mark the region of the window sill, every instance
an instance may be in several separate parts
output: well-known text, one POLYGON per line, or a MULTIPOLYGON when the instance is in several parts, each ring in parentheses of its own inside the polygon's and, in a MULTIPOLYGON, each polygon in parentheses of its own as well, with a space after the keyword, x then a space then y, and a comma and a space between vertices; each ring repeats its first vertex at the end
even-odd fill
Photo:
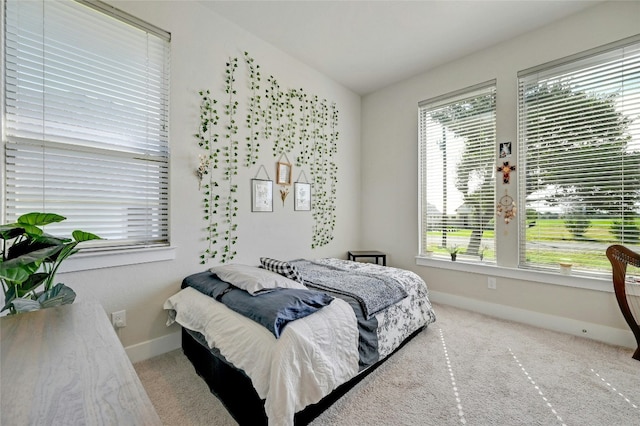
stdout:
POLYGON ((610 277, 597 277, 581 275, 577 273, 573 275, 564 275, 559 272, 535 271, 536 270, 510 268, 499 266, 492 262, 481 263, 479 262, 466 262, 463 260, 452 261, 444 256, 435 256, 431 258, 423 256, 416 256, 416 265, 448 270, 471 273, 480 274, 487 276, 515 279, 540 283, 566 286, 591 290, 613 293, 613 285, 610 277))
POLYGON ((65 260, 60 267, 58 273, 63 273, 130 265, 170 260, 174 260, 176 256, 176 248, 171 246, 165 247, 141 248, 122 249, 118 250, 80 252, 65 260))

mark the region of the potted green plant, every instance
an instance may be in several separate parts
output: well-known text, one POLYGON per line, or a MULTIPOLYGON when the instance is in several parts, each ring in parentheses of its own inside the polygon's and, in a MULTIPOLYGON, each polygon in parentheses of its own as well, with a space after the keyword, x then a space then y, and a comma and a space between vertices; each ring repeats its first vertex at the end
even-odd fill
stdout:
POLYGON ((484 245, 480 247, 478 251, 478 255, 481 262, 482 262, 484 257, 484 253, 487 249, 487 247, 488 246, 484 245))
POLYGON ((448 250, 451 256, 451 260, 456 262, 457 254, 460 250, 460 248, 456 245, 449 247, 448 250))
POLYGON ((64 221, 65 217, 56 214, 34 212, 20 216, 15 223, 0 225, 1 254, 0 265, 0 280, 4 294, 5 304, 0 312, 8 309, 12 314, 72 303, 76 295, 73 290, 61 283, 54 284, 55 275, 62 262, 67 258, 77 252, 76 246, 81 242, 101 238, 93 234, 77 230, 72 233, 72 239, 56 237, 45 233, 42 227, 49 224, 64 221))

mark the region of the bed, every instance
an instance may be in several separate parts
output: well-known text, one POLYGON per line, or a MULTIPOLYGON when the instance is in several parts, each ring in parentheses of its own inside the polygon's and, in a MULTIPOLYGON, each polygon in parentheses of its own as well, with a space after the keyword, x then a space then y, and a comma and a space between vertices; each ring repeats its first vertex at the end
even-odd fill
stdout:
POLYGON ((379 265, 336 259, 294 260, 285 263, 262 257, 260 266, 224 265, 186 277, 179 292, 167 300, 164 306, 169 312, 168 326, 176 321, 182 328, 182 348, 197 372, 240 424, 294 425, 308 423, 411 338, 435 320, 425 282, 413 272, 379 265), (259 275, 260 286, 255 287, 255 280, 236 272, 259 275), (274 308, 282 299, 287 301, 286 309, 274 308))

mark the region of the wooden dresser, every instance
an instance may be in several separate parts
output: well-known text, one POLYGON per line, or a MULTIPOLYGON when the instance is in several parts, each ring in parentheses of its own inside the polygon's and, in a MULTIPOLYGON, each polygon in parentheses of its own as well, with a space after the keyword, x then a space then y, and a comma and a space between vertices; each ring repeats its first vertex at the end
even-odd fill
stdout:
POLYGON ((38 311, 0 318, 0 424, 4 426, 45 424, 50 425, 161 425, 161 422, 101 305, 94 302, 79 302, 72 304, 38 311))

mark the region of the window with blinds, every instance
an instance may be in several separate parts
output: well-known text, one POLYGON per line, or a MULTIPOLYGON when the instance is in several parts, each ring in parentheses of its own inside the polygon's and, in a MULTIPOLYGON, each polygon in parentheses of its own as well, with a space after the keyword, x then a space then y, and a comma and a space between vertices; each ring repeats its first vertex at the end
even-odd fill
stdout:
POLYGON ((3 144, 6 169, 5 186, 6 222, 13 222, 22 214, 33 211, 57 213, 67 217, 67 221, 47 226, 48 233, 68 237, 75 228, 89 231, 105 239, 95 243, 101 248, 142 247, 168 244, 168 111, 170 35, 163 31, 100 2, 70 1, 26 1, 6 0, 4 60, 5 68, 3 144))
POLYGON ((588 273, 611 270, 604 253, 608 245, 617 243, 634 246, 640 245, 640 36, 555 63, 519 73, 519 112, 518 135, 519 140, 521 212, 519 223, 520 233, 520 265, 529 268, 558 268, 559 263, 571 263, 574 269, 588 273))
POLYGON ((495 109, 496 95, 495 80, 487 83, 419 103, 419 133, 420 247, 421 254, 430 251, 446 255, 453 250, 468 260, 495 259, 494 230, 495 195, 496 113, 495 109))

